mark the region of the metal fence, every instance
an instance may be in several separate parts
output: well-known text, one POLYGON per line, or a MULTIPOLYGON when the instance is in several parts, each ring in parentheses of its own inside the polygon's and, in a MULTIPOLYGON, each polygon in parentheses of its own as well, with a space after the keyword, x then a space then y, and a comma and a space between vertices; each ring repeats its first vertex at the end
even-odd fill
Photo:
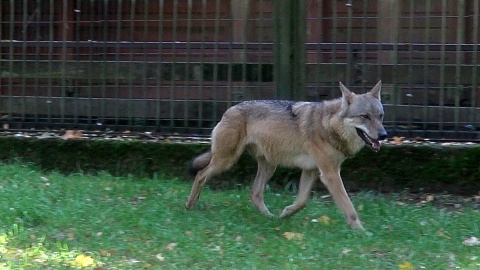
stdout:
POLYGON ((480 89, 478 82, 479 0, 354 0, 350 1, 320 0, 287 1, 283 0, 111 0, 0 0, 0 104, 1 122, 17 129, 49 129, 62 128, 130 130, 208 134, 228 107, 243 100, 289 98, 318 101, 339 96, 338 82, 342 81, 357 93, 365 92, 381 78, 384 85, 382 91, 386 112, 385 122, 391 135, 480 140, 480 89))

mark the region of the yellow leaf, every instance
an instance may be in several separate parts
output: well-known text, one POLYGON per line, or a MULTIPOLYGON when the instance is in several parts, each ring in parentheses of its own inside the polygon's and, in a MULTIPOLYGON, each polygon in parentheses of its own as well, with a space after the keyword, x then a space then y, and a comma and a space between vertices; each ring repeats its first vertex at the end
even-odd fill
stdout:
POLYGON ((398 269, 401 270, 413 270, 414 268, 413 264, 409 262, 404 262, 400 264, 399 263, 398 269))
POLYGON ((329 216, 325 215, 324 215, 319 218, 319 222, 323 225, 328 226, 331 224, 331 220, 329 216))
POLYGON ((402 137, 394 136, 393 138, 393 142, 396 143, 401 143, 403 141, 404 137, 402 137))
POLYGON ((74 261, 74 264, 79 267, 87 267, 93 265, 94 261, 92 257, 84 255, 85 254, 81 254, 77 256, 74 261))
POLYGON ((283 235, 287 240, 303 240, 304 236, 305 235, 301 233, 289 232, 284 232, 283 235))

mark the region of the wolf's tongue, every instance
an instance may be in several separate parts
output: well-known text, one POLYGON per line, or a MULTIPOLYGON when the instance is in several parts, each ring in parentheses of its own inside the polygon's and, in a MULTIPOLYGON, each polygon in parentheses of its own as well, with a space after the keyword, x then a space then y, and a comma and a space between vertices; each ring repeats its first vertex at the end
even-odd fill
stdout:
POLYGON ((380 149, 381 144, 379 140, 371 139, 372 144, 372 148, 376 151, 379 151, 380 149))

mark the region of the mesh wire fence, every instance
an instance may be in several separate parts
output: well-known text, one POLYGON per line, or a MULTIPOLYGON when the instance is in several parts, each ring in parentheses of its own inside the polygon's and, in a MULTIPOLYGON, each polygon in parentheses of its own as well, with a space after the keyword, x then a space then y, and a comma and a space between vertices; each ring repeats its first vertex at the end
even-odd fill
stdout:
MULTIPOLYGON (((275 64, 276 24, 273 0, 120 0, 116 1, 94 0, 1 0, 0 75, 0 111, 3 123, 14 129, 49 129, 62 128, 132 130, 208 134, 227 108, 243 100, 277 98, 275 69, 282 69, 275 64)), ((324 0, 304 0, 306 21, 305 68, 306 101, 319 101, 340 96, 338 81, 342 82, 358 93, 368 91, 380 78, 383 82, 382 97, 386 111, 385 123, 390 134, 400 136, 479 140, 480 134, 480 89, 478 85, 478 68, 479 0, 405 0, 399 1, 358 0, 346 1, 324 0)))

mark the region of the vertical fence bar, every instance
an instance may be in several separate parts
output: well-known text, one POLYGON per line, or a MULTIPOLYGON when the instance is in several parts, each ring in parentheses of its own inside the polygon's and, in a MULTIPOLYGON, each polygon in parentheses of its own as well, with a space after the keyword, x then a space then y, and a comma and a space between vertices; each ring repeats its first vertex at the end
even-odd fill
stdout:
MULTIPOLYGON (((79 86, 79 80, 83 80, 83 74, 80 74, 80 70, 82 69, 81 62, 83 60, 80 55, 81 54, 79 46, 75 46, 74 51, 74 55, 76 56, 75 63, 75 69, 77 73, 77 78, 73 78, 74 82, 71 86, 74 87, 74 91, 77 91, 74 96, 75 102, 75 123, 80 124, 79 117, 79 111, 82 115, 85 113, 87 118, 87 127, 90 127, 90 117, 91 113, 89 108, 90 106, 89 104, 86 111, 87 112, 83 112, 83 104, 85 97, 78 95, 82 92, 79 86)), ((76 1, 75 7, 73 11, 75 15, 75 32, 74 30, 76 44, 79 44, 80 38, 80 25, 81 21, 80 17, 81 11, 81 1, 76 1)), ((87 90, 87 98, 89 94, 87 90)), ((72 7, 74 6, 72 3, 72 7)), ((91 102, 89 99, 89 103, 91 102)))
POLYGON ((479 5, 480 7, 479 1, 474 1, 473 14, 472 41, 473 45, 472 60, 472 67, 471 90, 471 98, 472 102, 471 103, 469 120, 471 124, 471 130, 475 130, 477 125, 476 112, 477 108, 480 104, 477 104, 477 97, 478 99, 477 93, 478 87, 477 83, 478 83, 477 79, 478 63, 478 45, 479 39, 478 35, 479 29, 479 5))
POLYGON ((409 16, 408 23, 409 21, 408 30, 408 44, 409 42, 408 51, 408 84, 409 92, 406 96, 408 103, 408 114, 407 118, 408 122, 407 125, 409 128, 410 138, 411 134, 413 115, 412 100, 415 94, 413 81, 414 77, 413 68, 413 52, 412 45, 414 38, 414 0, 409 0, 409 16))
POLYGON ((174 119, 175 115, 175 107, 176 103, 175 98, 176 82, 175 84, 176 74, 176 50, 177 32, 178 0, 174 0, 173 3, 172 26, 172 48, 171 52, 172 54, 171 58, 172 60, 170 74, 171 75, 170 82, 170 91, 169 95, 170 99, 169 110, 170 129, 173 129, 175 127, 175 123, 174 119))
MULTIPOLYGON (((258 29, 258 36, 257 43, 258 41, 257 58, 257 81, 258 85, 254 88, 259 90, 259 92, 263 93, 263 53, 264 53, 262 48, 263 40, 264 15, 264 0, 259 0, 258 4, 259 2, 258 18, 253 18, 254 20, 256 19, 258 23, 257 25, 258 29)), ((254 94, 255 99, 257 99, 258 95, 254 94)), ((255 93, 258 91, 256 90, 253 92, 255 93)))
MULTIPOLYGON (((399 61, 398 45, 399 31, 400 24, 399 22, 401 14, 401 3, 397 1, 396 5, 393 9, 391 20, 393 20, 394 27, 393 31, 393 65, 392 74, 397 74, 399 61)), ((398 108, 401 104, 401 100, 398 99, 399 95, 399 87, 398 83, 397 76, 392 76, 393 89, 394 103, 395 105, 390 113, 393 115, 393 119, 397 119, 398 112, 398 108)), ((398 124, 396 120, 393 125, 395 131, 398 130, 398 124)))
MULTIPOLYGON (((233 91, 234 88, 233 83, 233 64, 235 57, 235 53, 236 53, 233 48, 233 43, 235 40, 235 36, 234 31, 231 31, 230 36, 228 36, 229 40, 228 45, 228 61, 227 72, 228 70, 227 77, 227 90, 228 88, 227 96, 232 98, 234 94, 237 98, 242 96, 237 92, 239 91, 233 91)), ((235 26, 235 19, 232 13, 231 13, 228 21, 228 25, 229 29, 233 29, 235 26)), ((231 102, 229 101, 228 100, 227 105, 229 107, 231 106, 231 102)), ((232 9, 231 5, 229 9, 232 9)))
POLYGON ((213 81, 214 85, 213 90, 214 91, 213 96, 213 115, 212 113, 213 122, 217 122, 218 118, 217 113, 217 109, 218 97, 217 93, 218 71, 218 53, 219 55, 218 47, 219 37, 220 9, 220 4, 221 4, 220 0, 216 0, 215 7, 215 15, 214 38, 214 56, 213 81))
MULTIPOLYGON (((241 91, 244 95, 249 92, 247 92, 247 80, 246 76, 247 70, 247 53, 246 48, 248 36, 247 34, 249 25, 249 20, 248 11, 251 0, 247 1, 247 10, 246 15, 242 18, 240 19, 245 20, 243 23, 244 26, 242 30, 243 30, 242 37, 243 37, 242 44, 242 48, 240 60, 241 62, 241 70, 242 70, 241 74, 242 80, 241 87, 241 91)), ((231 94, 227 99, 231 100, 231 94)))
MULTIPOLYGON (((109 30, 108 28, 110 16, 109 9, 109 0, 103 0, 103 19, 102 36, 101 38, 103 42, 102 54, 101 85, 101 99, 100 106, 101 122, 97 120, 97 125, 105 123, 107 117, 106 112, 106 108, 107 76, 107 72, 109 64, 107 61, 107 51, 108 53, 107 44, 107 34, 109 30)), ((118 61, 115 61, 114 68, 114 72, 118 71, 118 61)), ((118 76, 114 75, 114 85, 117 90, 117 77, 118 76)), ((122 0, 117 0, 117 8, 121 6, 122 0)), ((119 106, 114 106, 113 115, 116 115, 116 111, 119 106)), ((117 59, 117 49, 115 49, 115 59, 117 59)), ((117 23, 120 23, 120 21, 117 17, 117 23)))
POLYGON ((136 5, 136 0, 131 0, 130 5, 129 28, 129 40, 130 44, 129 49, 129 65, 128 71, 129 69, 128 82, 128 107, 127 111, 128 123, 129 126, 133 126, 136 124, 135 117, 133 100, 134 94, 134 72, 136 63, 134 63, 135 59, 135 51, 136 49, 134 43, 135 39, 136 21, 135 23, 136 5))
MULTIPOLYGON (((114 127, 117 127, 119 124, 119 111, 121 107, 122 101, 119 93, 120 83, 120 43, 122 40, 121 31, 122 33, 122 25, 123 17, 122 19, 123 0, 119 0, 117 3, 116 29, 115 60, 114 84, 114 91, 115 95, 114 95, 112 100, 116 99, 115 102, 116 106, 114 112, 114 127)), ((107 35, 108 34, 104 33, 104 40, 107 41, 107 35)), ((108 65, 108 61, 109 60, 105 59, 105 65, 108 65)), ((106 74, 103 76, 107 76, 107 73, 106 74)))
MULTIPOLYGON (((96 99, 92 98, 92 88, 93 80, 92 82, 93 70, 92 72, 93 66, 93 40, 95 40, 93 33, 94 25, 94 10, 98 10, 97 17, 99 21, 100 13, 101 8, 97 9, 95 7, 96 0, 90 0, 89 7, 89 13, 88 36, 89 44, 88 49, 87 72, 87 105, 86 103, 87 111, 87 119, 88 127, 92 127, 93 121, 92 102, 96 101, 96 99)), ((79 9, 81 8, 80 1, 78 1, 78 9, 81 12, 78 12, 77 31, 79 32, 79 25, 81 20, 80 14, 85 11, 79 9)), ((100 8, 101 3, 98 3, 100 8)), ((96 76, 98 80, 98 75, 96 75, 96 76)), ((79 40, 79 37, 76 39, 79 40)), ((78 33, 77 36, 80 34, 78 33)))
POLYGON ((204 119, 203 118, 203 111, 204 103, 203 99, 204 93, 204 80, 205 58, 205 42, 206 28, 206 24, 207 16, 206 18, 207 9, 207 5, 206 0, 202 0, 201 30, 200 61, 200 67, 199 90, 199 99, 197 104, 198 106, 198 119, 197 126, 200 130, 203 126, 204 119))
POLYGON ((351 76, 352 72, 353 58, 353 53, 351 49, 352 33, 352 14, 353 4, 349 3, 346 4, 347 10, 347 40, 346 55, 347 59, 346 74, 345 82, 347 85, 347 87, 353 86, 353 82, 351 76))
POLYGON ((427 136, 427 130, 428 120, 430 120, 428 116, 429 110, 429 100, 428 102, 430 88, 429 90, 429 57, 430 53, 429 49, 430 39, 430 30, 431 26, 430 24, 431 0, 426 0, 425 5, 425 30, 424 34, 425 38, 425 47, 424 60, 423 79, 424 88, 423 95, 422 122, 423 132, 424 132, 423 136, 427 136))
POLYGON ((337 58, 336 60, 337 52, 337 45, 336 47, 337 39, 338 20, 337 11, 337 2, 336 0, 332 0, 331 3, 332 10, 331 19, 332 20, 331 35, 332 49, 331 54, 331 72, 332 76, 330 93, 330 98, 336 95, 337 89, 337 84, 336 80, 337 68, 336 69, 337 63, 337 58))
POLYGON ((57 104, 52 95, 52 85, 53 61, 54 49, 53 51, 54 33, 53 29, 54 19, 54 0, 49 0, 49 21, 48 25, 49 33, 48 58, 48 76, 47 74, 48 82, 47 81, 48 89, 48 99, 47 104, 48 110, 48 119, 47 121, 48 125, 52 125, 52 106, 57 104))
POLYGON ((445 104, 444 97, 445 99, 445 80, 446 54, 445 47, 446 49, 447 16, 447 0, 442 0, 442 4, 441 27, 441 51, 440 60, 441 64, 440 71, 440 87, 439 106, 441 107, 439 111, 439 129, 442 135, 444 133, 444 112, 443 108, 445 104))
POLYGON ((61 14, 62 20, 58 22, 58 26, 59 26, 61 30, 62 41, 61 58, 60 56, 61 64, 60 62, 61 68, 61 87, 60 110, 60 122, 63 126, 65 123, 65 111, 66 93, 68 90, 67 88, 66 73, 67 49, 66 46, 67 28, 68 22, 66 21, 67 17, 67 12, 68 2, 65 0, 63 0, 61 4, 62 5, 61 14))
POLYGON ((191 47, 191 43, 192 21, 192 4, 193 6, 192 0, 187 0, 187 50, 185 70, 185 75, 184 98, 184 106, 183 110, 184 110, 183 114, 184 120, 184 126, 188 131, 189 121, 189 110, 190 88, 189 90, 190 84, 190 70, 191 52, 192 54, 191 47))
MULTIPOLYGON (((146 128, 151 123, 146 121, 149 119, 148 112, 150 108, 149 104, 149 100, 147 98, 147 72, 148 74, 150 69, 149 65, 147 61, 147 54, 148 50, 146 46, 144 46, 142 51, 143 57, 142 61, 143 63, 142 84, 142 90, 143 112, 142 122, 143 124, 143 128, 146 128)), ((143 41, 146 42, 149 40, 149 24, 150 16, 149 12, 150 8, 150 0, 144 0, 143 19, 143 41)), ((148 92, 150 92, 150 88, 148 88, 148 92)))
POLYGON ((316 88, 315 95, 315 101, 319 101, 320 99, 320 92, 324 90, 323 89, 319 89, 319 83, 320 85, 323 58, 321 45, 324 39, 323 22, 323 11, 324 13, 323 6, 323 0, 317 0, 317 19, 316 17, 317 23, 318 39, 316 42, 316 53, 317 61, 316 65, 315 82, 315 90, 316 88))
POLYGON ((21 106, 21 116, 20 120, 22 125, 22 127, 25 122, 26 106, 26 76, 27 72, 26 70, 26 66, 27 58, 26 60, 27 48, 26 43, 28 36, 27 38, 28 18, 28 10, 27 1, 25 0, 23 2, 23 12, 22 18, 23 16, 22 29, 22 70, 21 75, 22 73, 21 94, 22 99, 21 106))
MULTIPOLYGON (((34 126, 38 128, 39 122, 38 104, 40 95, 39 86, 39 78, 38 74, 40 73, 40 65, 39 67, 40 59, 40 47, 35 45, 34 70, 34 81, 33 79, 34 87, 34 101, 33 105, 34 119, 34 126)), ((39 42, 40 36, 40 22, 41 18, 40 13, 41 0, 36 0, 36 7, 33 15, 36 20, 35 27, 35 41, 39 42)))
POLYGON ((156 85, 157 83, 156 92, 156 96, 155 125, 157 127, 161 127, 162 109, 161 92, 163 91, 162 88, 163 84, 162 83, 163 79, 162 74, 164 65, 163 62, 163 53, 162 44, 164 41, 163 37, 164 9, 164 0, 158 0, 159 4, 158 13, 159 13, 158 26, 158 71, 156 75, 156 85))
POLYGON ((361 81, 361 88, 363 93, 365 90, 365 82, 364 75, 365 77, 367 71, 366 67, 367 55, 366 47, 367 39, 366 40, 367 33, 368 13, 368 0, 363 0, 362 24, 362 40, 361 51, 362 63, 360 79, 361 81))
POLYGON ((9 72, 8 83, 8 110, 7 108, 8 119, 9 123, 12 119, 13 109, 13 79, 12 75, 14 74, 13 68, 14 62, 14 51, 13 44, 14 36, 15 28, 14 30, 15 16, 15 2, 14 0, 10 0, 10 10, 9 33, 9 41, 10 39, 9 48, 9 57, 8 68, 9 72))
POLYGON ((463 85, 461 85, 461 69, 463 64, 464 54, 462 51, 462 46, 465 40, 465 4, 465 0, 457 0, 457 14, 456 45, 456 56, 455 79, 455 84, 456 84, 454 100, 455 105, 454 112, 454 120, 455 124, 454 128, 456 135, 458 135, 460 118, 460 101, 461 95, 463 91, 463 85))

